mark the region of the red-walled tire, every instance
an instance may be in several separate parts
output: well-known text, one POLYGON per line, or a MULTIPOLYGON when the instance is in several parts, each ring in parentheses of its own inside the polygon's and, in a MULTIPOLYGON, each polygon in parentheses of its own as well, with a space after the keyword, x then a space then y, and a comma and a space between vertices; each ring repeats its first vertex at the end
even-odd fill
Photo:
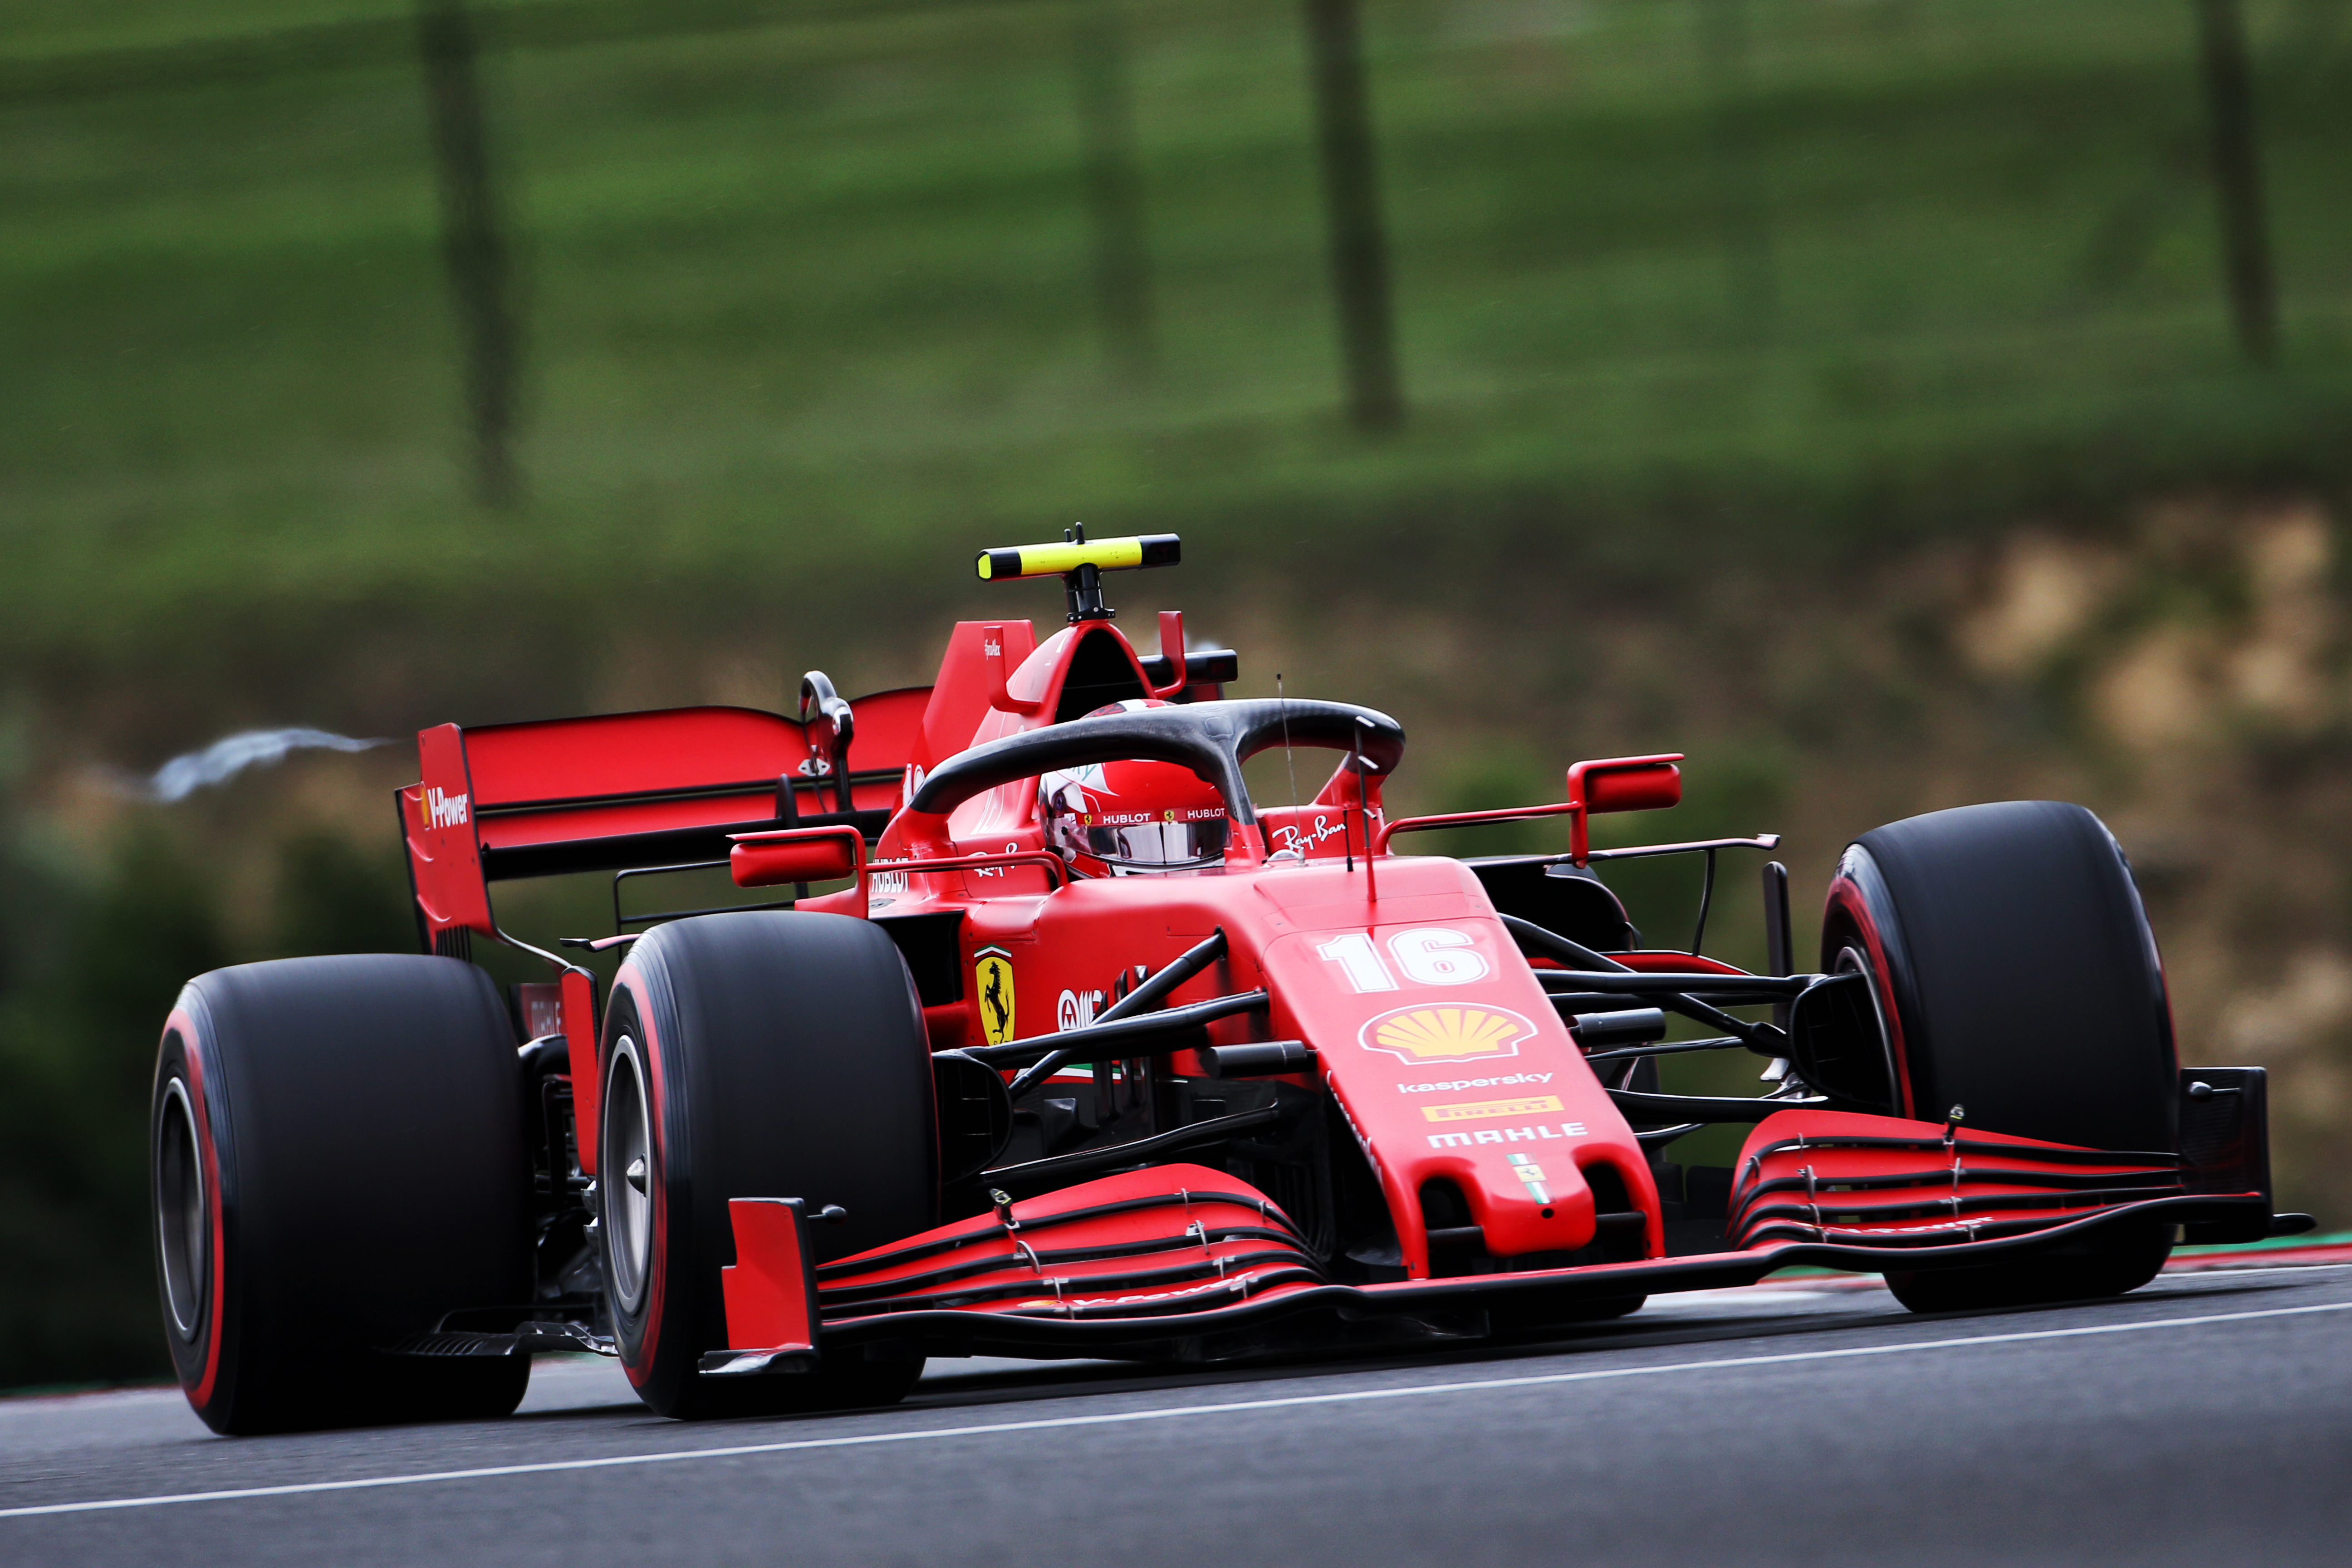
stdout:
POLYGON ((159 1053, 151 1117, 151 1188, 165 1339, 190 1404, 215 1431, 240 1434, 405 1420, 490 1417, 512 1412, 528 1384, 528 1358, 419 1358, 382 1353, 455 1310, 529 1301, 528 1180, 513 1034, 492 982, 473 965, 445 958, 374 954, 289 960, 215 971, 189 983, 167 1022, 159 1053))
POLYGON ((615 982, 603 1035, 599 1203, 607 1293, 624 1366, 645 1403, 663 1415, 695 1418, 896 1403, 920 1375, 920 1359, 870 1360, 859 1352, 836 1352, 814 1373, 711 1379, 697 1370, 703 1354, 729 1347, 719 1269, 735 1262, 729 1198, 803 1197, 813 1214, 830 1205, 847 1211, 843 1223, 811 1227, 820 1263, 896 1240, 938 1223, 938 1151, 929 1050, 910 976, 894 943, 869 921, 821 913, 760 911, 703 917, 659 925, 635 942, 615 982))
MULTIPOLYGON (((2122 851, 2097 816, 2077 805, 2012 801, 1957 808, 1904 820, 1866 833, 1846 850, 1827 898, 1822 942, 1823 970, 1859 969, 1870 974, 1885 1034, 1895 1112, 1934 1122, 1961 1105, 1966 1126, 2109 1151, 2177 1151, 2178 1069, 2164 982, 2153 935, 2122 851)), ((2172 1226, 2149 1224, 2096 1237, 2063 1251, 1996 1267, 1888 1274, 1889 1288, 1913 1310, 1975 1309, 2120 1294, 2152 1279, 2168 1254, 2172 1226)))

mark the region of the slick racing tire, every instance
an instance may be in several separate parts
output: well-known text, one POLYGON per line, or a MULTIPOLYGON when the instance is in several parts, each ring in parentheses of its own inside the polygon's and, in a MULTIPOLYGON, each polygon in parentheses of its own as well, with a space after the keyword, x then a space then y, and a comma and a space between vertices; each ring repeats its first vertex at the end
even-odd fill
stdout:
POLYGON ((527 1206, 530 1183, 513 1033, 495 985, 475 966, 448 958, 373 954, 267 962, 212 972, 186 984, 165 1026, 154 1077, 150 1145, 154 1237, 166 1341, 191 1405, 215 1432, 239 1434, 409 1420, 504 1416, 520 1402, 530 1374, 528 1357, 425 1357, 391 1353, 455 1310, 528 1302, 531 1285, 527 1206))
MULTIPOLYGON (((2098 817, 2077 805, 2012 801, 1940 811, 1879 827, 1848 847, 1828 894, 1822 943, 1822 969, 1869 973, 1886 1050, 1890 1110, 1934 1122, 1960 1106, 1968 1127, 2111 1151, 2176 1151, 2178 1071, 2169 1011, 2155 940, 2122 851, 2098 817)), ((1997 1266, 1888 1274, 1895 1297, 1914 1310, 1969 1310, 2117 1295, 2152 1279, 2169 1253, 2172 1226, 2122 1221, 2069 1247, 1997 1266)))
POLYGON ((846 1218, 809 1227, 819 1264, 916 1234, 937 1224, 940 1181, 929 1045, 909 973, 891 939, 869 921, 828 914, 761 911, 714 915, 661 924, 636 942, 615 980, 602 1040, 603 1086, 598 1192, 607 1292, 624 1367, 643 1400, 661 1415, 692 1418, 895 1404, 920 1375, 921 1359, 871 1360, 856 1351, 834 1352, 810 1373, 712 1378, 698 1371, 703 1354, 730 1347, 719 1270, 736 1261, 728 1200, 737 1197, 802 1197, 811 1215, 837 1205, 846 1218))

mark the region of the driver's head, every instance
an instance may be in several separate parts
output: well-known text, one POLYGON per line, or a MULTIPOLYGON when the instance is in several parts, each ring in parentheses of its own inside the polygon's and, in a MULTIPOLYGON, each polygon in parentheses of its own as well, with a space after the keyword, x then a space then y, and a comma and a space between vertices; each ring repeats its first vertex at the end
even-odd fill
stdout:
MULTIPOLYGON (((1222 864, 1231 831, 1225 807, 1216 789, 1183 766, 1165 762, 1129 760, 1047 773, 1040 780, 1040 814, 1047 844, 1064 855, 1076 873, 1089 878, 1201 870, 1222 864)), ((1097 711, 1112 713, 1138 704, 1119 704, 1097 711)))

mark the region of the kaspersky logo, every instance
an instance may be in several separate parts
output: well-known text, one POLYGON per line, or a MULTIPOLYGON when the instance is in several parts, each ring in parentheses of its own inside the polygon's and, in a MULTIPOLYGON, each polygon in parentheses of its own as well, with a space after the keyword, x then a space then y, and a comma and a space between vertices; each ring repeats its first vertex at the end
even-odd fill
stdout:
POLYGON ((1424 1005, 1392 1010, 1368 1022, 1360 1033, 1360 1043, 1369 1049, 1385 1052, 1409 1063, 1423 1064, 1517 1056, 1520 1042, 1535 1034, 1535 1028, 1523 1016, 1506 1008, 1480 1005, 1424 1005))

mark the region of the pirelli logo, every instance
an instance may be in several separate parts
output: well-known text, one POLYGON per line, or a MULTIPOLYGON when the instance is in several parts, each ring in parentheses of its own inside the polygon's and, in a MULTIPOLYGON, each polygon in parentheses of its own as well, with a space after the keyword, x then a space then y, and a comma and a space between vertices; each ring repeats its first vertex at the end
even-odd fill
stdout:
POLYGON ((1425 1120, 1432 1122, 1454 1122, 1507 1117, 1528 1117, 1561 1111, 1564 1108, 1559 1099, 1552 1095, 1513 1099, 1502 1099, 1422 1107, 1425 1120))

